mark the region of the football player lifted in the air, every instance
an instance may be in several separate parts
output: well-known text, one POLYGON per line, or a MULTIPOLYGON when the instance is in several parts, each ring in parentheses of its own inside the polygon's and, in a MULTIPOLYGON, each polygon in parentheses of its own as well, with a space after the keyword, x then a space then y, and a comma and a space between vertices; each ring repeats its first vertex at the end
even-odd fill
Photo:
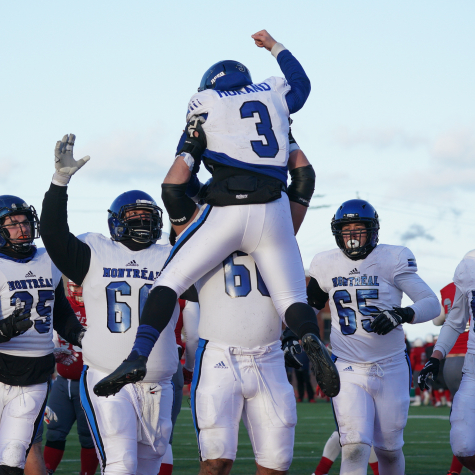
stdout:
POLYGON ((123 193, 112 202, 108 218, 110 237, 95 233, 86 233, 78 238, 69 232, 67 220, 67 186, 71 177, 89 158, 76 161, 72 155, 75 136, 70 134, 57 143, 55 150, 55 172, 52 183, 45 196, 41 218, 42 235, 46 248, 50 250, 52 259, 66 276, 82 287, 88 330, 83 341, 84 368, 80 382, 81 401, 93 436, 103 473, 110 474, 157 474, 170 437, 173 394, 171 379, 177 368, 178 360, 174 330, 178 316, 178 305, 172 309, 172 316, 150 357, 147 375, 143 383, 127 387, 108 398, 99 398, 92 392, 93 386, 125 359, 133 342, 147 295, 171 248, 169 244, 156 244, 161 235, 162 212, 151 196, 144 192, 136 190, 123 193))
POLYGON ((446 357, 455 344, 460 334, 464 332, 470 318, 470 328, 464 365, 462 370, 463 376, 459 387, 453 399, 450 420, 451 425, 450 440, 452 451, 459 461, 473 473, 475 473, 475 411, 473 407, 475 386, 475 342, 474 331, 475 271, 475 249, 466 254, 455 270, 453 281, 456 287, 453 305, 443 325, 433 352, 432 356, 421 371, 419 377, 419 385, 421 389, 428 388, 427 382, 428 378, 436 379, 439 372, 440 360, 446 357))
POLYGON ((406 350, 402 323, 421 323, 439 316, 440 305, 435 294, 417 274, 416 261, 411 251, 405 247, 378 243, 379 220, 376 211, 367 201, 356 199, 345 202, 338 208, 330 226, 339 248, 317 254, 312 261, 309 272, 311 277, 307 290, 310 304, 320 311, 329 299, 331 314, 331 341, 333 356, 341 378, 341 392, 332 400, 342 448, 341 474, 366 475, 372 443, 379 462, 379 470, 382 475, 404 475, 405 462, 403 452, 403 431, 407 420, 410 398, 411 370, 406 350), (414 302, 410 307, 400 308, 403 292, 414 302))
MULTIPOLYGON (((39 225, 35 209, 25 203, 23 199, 10 195, 1 195, 0 200, 0 410, 0 475, 21 475, 25 466, 26 455, 32 447, 31 455, 38 465, 42 465, 41 443, 32 445, 39 427, 43 420, 50 378, 54 370, 55 362, 53 336, 53 328, 66 340, 79 347, 85 331, 67 301, 60 272, 52 262, 45 249, 33 246, 33 240, 39 237, 39 225)), ((59 359, 67 353, 59 353, 59 359)))
MULTIPOLYGON (((259 475, 286 474, 292 461, 295 426, 297 419, 294 391, 287 378, 280 338, 282 331, 282 322, 274 306, 267 288, 253 258, 240 251, 233 253, 195 283, 200 305, 200 315, 198 333, 200 337, 191 391, 191 404, 201 463, 201 474, 226 475, 230 473, 237 452, 239 424, 242 417, 251 439, 259 475)), ((291 159, 306 160, 305 156, 291 136, 291 159)), ((293 340, 283 342, 288 354, 293 348, 293 340)), ((294 366, 297 360, 290 357, 285 360, 294 366)))
POLYGON ((269 50, 277 59, 286 79, 273 76, 260 83, 253 83, 248 68, 235 61, 222 61, 211 67, 204 75, 198 93, 191 98, 187 116, 186 139, 162 186, 162 197, 178 239, 160 275, 155 282, 144 309, 138 334, 130 356, 115 372, 95 387, 97 394, 107 395, 123 385, 141 379, 146 371, 146 361, 153 346, 170 319, 178 296, 234 252, 241 251, 253 257, 266 284, 278 315, 298 336, 312 361, 320 386, 332 397, 339 391, 338 374, 326 350, 318 338, 318 326, 314 311, 307 303, 305 288, 305 275, 292 223, 291 208, 297 214, 307 207, 313 193, 315 174, 307 160, 303 165, 289 159, 289 116, 302 108, 310 92, 310 82, 301 65, 288 50, 264 30, 253 35, 256 44, 269 50), (213 177, 204 198, 205 204, 199 211, 187 193, 196 194, 192 189, 197 183, 196 174, 201 158, 213 177), (292 178, 291 186, 286 186, 288 169, 292 178))

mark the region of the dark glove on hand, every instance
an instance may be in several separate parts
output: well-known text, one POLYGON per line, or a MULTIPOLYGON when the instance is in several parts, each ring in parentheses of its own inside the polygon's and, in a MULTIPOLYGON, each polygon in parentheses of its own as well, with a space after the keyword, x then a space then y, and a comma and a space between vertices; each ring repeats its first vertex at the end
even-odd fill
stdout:
POLYGON ((377 334, 381 335, 385 335, 401 324, 406 323, 412 321, 415 313, 413 309, 409 307, 403 308, 394 307, 393 310, 385 310, 378 314, 372 314, 375 318, 370 326, 377 334))
POLYGON ((201 124, 205 122, 204 118, 200 116, 193 116, 186 125, 185 130, 186 138, 182 147, 178 150, 177 155, 184 153, 188 153, 194 157, 195 162, 199 162, 202 154, 205 150, 207 146, 206 136, 201 124))
POLYGON ((421 390, 426 390, 424 389, 431 390, 427 382, 428 379, 436 380, 439 372, 440 364, 440 360, 432 356, 421 371, 418 377, 418 385, 421 390))
POLYGON ((297 359, 296 355, 302 353, 302 348, 298 341, 298 337, 292 332, 288 329, 286 329, 283 334, 282 347, 284 354, 285 365, 296 369, 300 369, 304 365, 297 359))
POLYGON ((12 338, 20 335, 25 332, 33 325, 33 321, 30 320, 31 312, 23 313, 25 312, 24 308, 20 307, 21 303, 20 299, 16 299, 15 309, 12 314, 8 317, 0 321, 0 342, 7 342, 12 338))

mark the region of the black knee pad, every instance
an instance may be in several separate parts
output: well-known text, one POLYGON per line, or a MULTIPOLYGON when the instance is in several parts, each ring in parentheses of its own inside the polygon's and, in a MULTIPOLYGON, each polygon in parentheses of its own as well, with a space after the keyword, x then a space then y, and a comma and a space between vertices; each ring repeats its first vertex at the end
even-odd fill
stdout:
POLYGON ((45 444, 46 447, 48 447, 59 450, 64 451, 65 449, 66 441, 64 440, 53 441, 47 440, 45 444))
POLYGON ((299 340, 307 333, 312 333, 316 335, 320 338, 320 334, 316 317, 315 312, 309 304, 298 302, 291 305, 285 312, 285 324, 298 336, 299 340))
POLYGON ((172 317, 178 297, 176 292, 171 288, 163 286, 158 286, 153 288, 148 297, 144 306, 140 322, 141 325, 149 325, 161 332, 165 329, 172 317))
POLYGON ((16 467, 12 467, 4 465, 0 465, 0 475, 23 475, 24 473, 24 469, 16 467))

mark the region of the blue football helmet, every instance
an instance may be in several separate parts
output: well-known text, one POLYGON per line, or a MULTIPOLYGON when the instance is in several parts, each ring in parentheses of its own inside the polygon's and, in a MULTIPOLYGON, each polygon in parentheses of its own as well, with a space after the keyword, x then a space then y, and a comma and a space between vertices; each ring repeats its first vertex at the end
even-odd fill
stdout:
MULTIPOLYGON (((351 260, 358 260, 366 258, 377 245, 379 237, 379 221, 377 212, 369 202, 359 199, 354 199, 345 202, 339 207, 334 216, 331 223, 332 232, 335 237, 338 246, 351 260), (364 245, 360 245, 361 241, 361 230, 358 240, 350 236, 349 231, 346 232, 342 231, 342 227, 351 223, 363 223, 367 229, 362 231, 366 233, 366 241, 364 245)), ((353 237, 356 232, 352 232, 353 237)))
POLYGON ((0 249, 6 246, 12 248, 15 252, 25 253, 29 251, 32 245, 34 239, 39 238, 39 220, 35 208, 26 204, 24 200, 16 196, 10 195, 0 195, 0 249), (24 234, 23 226, 21 227, 22 233, 18 239, 12 240, 9 229, 13 224, 5 224, 5 218, 14 216, 16 215, 25 215, 30 225, 30 231, 29 235, 24 234))
POLYGON ((248 85, 252 84, 252 80, 250 72, 243 64, 232 60, 224 60, 215 64, 208 69, 203 76, 199 87, 198 92, 204 91, 206 89, 212 89, 224 91, 240 89, 248 85))
POLYGON ((109 209, 108 223, 112 241, 120 241, 130 239, 136 242, 143 243, 154 243, 161 238, 163 224, 162 219, 162 210, 150 195, 140 190, 133 190, 121 194, 114 200, 109 209), (148 213, 136 214, 130 217, 126 217, 126 213, 133 210, 142 210, 148 213))

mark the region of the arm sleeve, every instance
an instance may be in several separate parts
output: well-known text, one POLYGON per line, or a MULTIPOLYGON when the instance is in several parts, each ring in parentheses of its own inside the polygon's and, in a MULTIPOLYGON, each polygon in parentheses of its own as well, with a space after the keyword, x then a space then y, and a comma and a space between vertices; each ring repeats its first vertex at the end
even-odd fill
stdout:
POLYGON ((328 293, 324 292, 321 288, 317 281, 314 277, 311 277, 309 283, 307 287, 307 291, 308 303, 313 307, 319 310, 323 309, 329 297, 328 293))
POLYGON ((76 337, 84 327, 82 326, 70 305, 65 295, 62 279, 61 279, 55 291, 55 300, 53 312, 53 329, 64 339, 70 343, 77 345, 76 337))
POLYGON ((294 113, 301 109, 305 103, 310 93, 311 88, 311 84, 309 79, 303 68, 297 59, 287 50, 282 50, 277 56, 278 63, 291 89, 286 95, 285 97, 290 113, 294 113))
POLYGON ((78 285, 81 285, 89 269, 91 258, 91 251, 88 245, 84 243, 74 236, 69 230, 67 219, 67 187, 59 186, 51 184, 50 189, 46 192, 43 204, 40 222, 42 240, 49 255, 56 266, 60 271, 78 285))
POLYGON ((440 351, 445 357, 451 350, 460 334, 465 330, 470 314, 469 315, 468 300, 457 286, 454 301, 454 303, 443 325, 434 349, 440 351))
POLYGON ((183 311, 183 330, 186 338, 185 357, 185 369, 192 372, 194 368, 196 350, 198 346, 199 337, 198 334, 199 319, 200 313, 199 304, 195 302, 191 302, 187 301, 183 311))
POLYGON ((412 324, 421 323, 431 320, 438 316, 440 313, 440 304, 436 295, 422 279, 415 273, 410 272, 396 275, 394 281, 397 288, 398 288, 408 295, 414 303, 410 307, 414 310, 415 314, 412 324))

